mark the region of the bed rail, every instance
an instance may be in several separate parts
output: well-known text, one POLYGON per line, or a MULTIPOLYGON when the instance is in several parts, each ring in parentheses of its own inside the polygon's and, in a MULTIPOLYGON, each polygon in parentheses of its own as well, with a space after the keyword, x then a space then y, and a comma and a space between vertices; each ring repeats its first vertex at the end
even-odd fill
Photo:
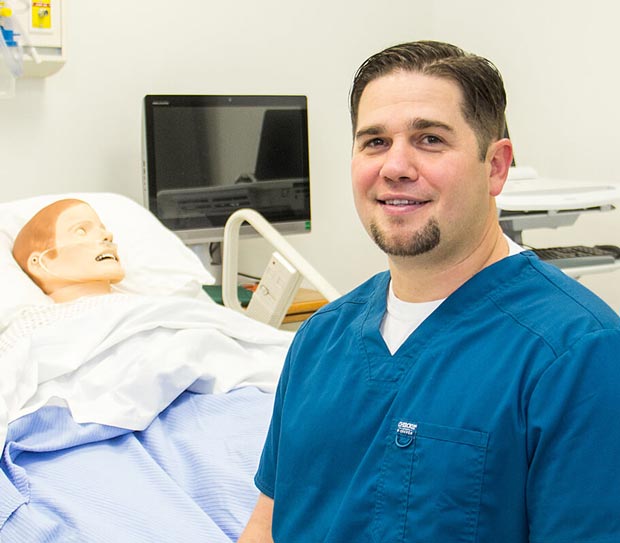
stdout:
POLYGON ((239 234, 241 226, 244 222, 248 223, 268 242, 315 288, 330 302, 340 296, 339 292, 321 276, 317 270, 259 213, 254 210, 245 208, 236 211, 230 216, 225 225, 223 245, 222 276, 222 294, 224 305, 237 311, 244 312, 237 295, 238 256, 239 234))

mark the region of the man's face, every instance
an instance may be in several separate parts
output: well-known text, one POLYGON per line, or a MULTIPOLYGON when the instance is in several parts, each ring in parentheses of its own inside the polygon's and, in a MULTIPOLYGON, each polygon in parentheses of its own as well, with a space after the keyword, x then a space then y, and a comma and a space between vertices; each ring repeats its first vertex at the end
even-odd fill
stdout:
POLYGON ((56 243, 55 250, 50 251, 49 257, 43 255, 43 263, 53 275, 53 280, 57 282, 64 280, 68 283, 100 281, 115 283, 123 279, 124 272, 119 262, 116 247, 112 242, 112 234, 108 232, 93 209, 88 204, 78 204, 64 210, 58 217, 56 223, 56 243))
POLYGON ((491 220, 497 214, 491 200, 501 189, 501 184, 491 176, 490 160, 481 161, 476 135, 463 116, 461 109, 461 91, 453 81, 411 72, 397 71, 374 80, 364 90, 360 100, 351 167, 354 198, 358 213, 366 229, 381 249, 393 258, 423 255, 433 261, 444 262, 448 259, 462 259, 479 244, 491 220))

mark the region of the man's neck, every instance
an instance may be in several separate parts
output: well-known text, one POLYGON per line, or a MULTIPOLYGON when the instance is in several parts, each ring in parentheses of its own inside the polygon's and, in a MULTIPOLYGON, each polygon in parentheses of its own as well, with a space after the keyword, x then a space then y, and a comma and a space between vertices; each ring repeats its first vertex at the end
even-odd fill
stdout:
POLYGON ((78 283, 71 284, 57 289, 48 295, 57 303, 69 302, 85 296, 94 296, 112 293, 111 285, 109 282, 97 281, 98 282, 78 283))
POLYGON ((430 255, 421 255, 414 257, 390 257, 390 269, 394 294, 401 300, 409 302, 424 302, 446 298, 453 292, 484 268, 500 260, 509 254, 508 244, 499 225, 490 228, 477 246, 461 255, 457 255, 453 258, 438 259, 430 255))

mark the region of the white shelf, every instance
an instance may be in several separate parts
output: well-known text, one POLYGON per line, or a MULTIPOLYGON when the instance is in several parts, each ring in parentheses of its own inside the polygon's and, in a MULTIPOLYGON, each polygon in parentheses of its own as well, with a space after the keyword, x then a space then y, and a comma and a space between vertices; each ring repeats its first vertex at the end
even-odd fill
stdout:
POLYGON ((593 275, 591 274, 614 272, 612 271, 620 270, 620 260, 616 260, 616 262, 611 264, 602 264, 596 265, 584 266, 565 268, 560 268, 565 274, 571 276, 569 277, 578 278, 587 275, 593 275))

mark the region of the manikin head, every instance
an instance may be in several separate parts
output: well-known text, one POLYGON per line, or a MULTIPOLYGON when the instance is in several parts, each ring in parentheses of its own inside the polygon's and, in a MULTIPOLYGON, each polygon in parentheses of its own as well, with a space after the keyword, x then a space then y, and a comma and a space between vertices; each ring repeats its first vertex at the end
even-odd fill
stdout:
POLYGON ((16 238, 13 249, 13 256, 20 266, 44 292, 57 302, 66 302, 80 297, 109 293, 113 284, 123 280, 124 271, 120 264, 112 235, 105 227, 93 209, 84 201, 73 199, 65 199, 54 202, 41 210, 21 229, 16 238))

